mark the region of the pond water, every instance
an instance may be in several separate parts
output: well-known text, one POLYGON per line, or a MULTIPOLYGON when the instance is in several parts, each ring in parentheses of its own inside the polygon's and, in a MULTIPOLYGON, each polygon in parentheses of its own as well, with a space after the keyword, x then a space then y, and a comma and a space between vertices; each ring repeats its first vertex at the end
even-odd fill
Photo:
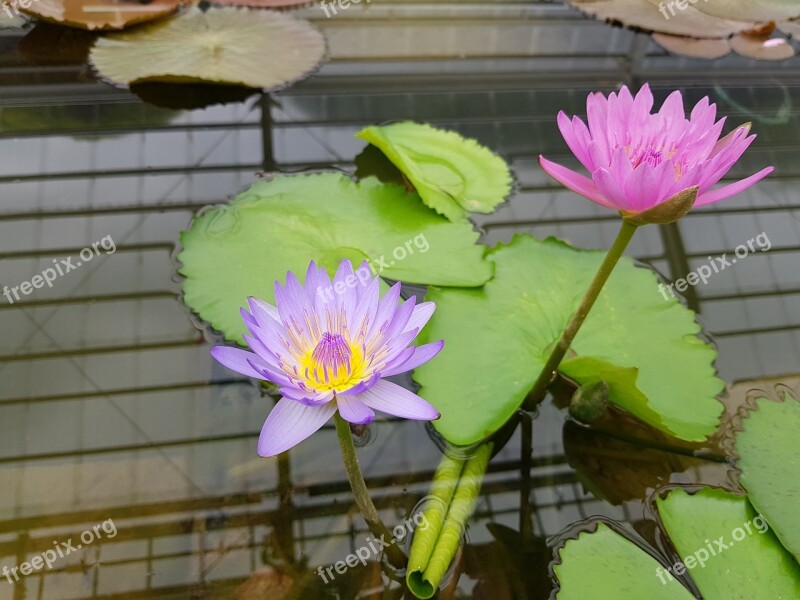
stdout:
MULTIPOLYGON (((569 160, 554 120, 558 110, 581 114, 587 92, 650 82, 659 101, 679 87, 692 103, 707 94, 734 123, 752 121, 759 138, 733 173, 740 176, 772 163, 777 173, 732 201, 694 211, 677 225, 644 228, 628 252, 673 281, 763 233, 771 245, 686 292, 687 300, 719 349, 717 369, 732 390, 726 402, 734 411, 751 389, 798 384, 800 344, 800 204, 795 193, 799 182, 800 76, 797 59, 771 64, 730 57, 711 63, 671 57, 640 35, 591 21, 555 3, 417 4, 398 2, 381 8, 371 20, 350 12, 328 20, 315 4, 300 11, 328 35, 331 60, 309 79, 271 96, 244 95, 229 103, 180 110, 184 90, 155 86, 127 91, 101 83, 70 47, 48 46, 13 29, 0 34, 0 285, 17 286, 69 256, 84 258, 53 282, 13 302, 0 303, 0 561, 13 566, 101 525, 74 551, 12 585, 0 579, 0 600, 43 598, 401 598, 403 593, 372 561, 324 583, 316 568, 334 564, 364 545, 367 531, 354 503, 339 454, 333 424, 278 459, 258 459, 255 442, 272 401, 253 384, 210 358, 211 339, 181 303, 174 256, 178 237, 196 211, 234 196, 261 173, 333 168, 351 172, 364 143, 352 135, 367 125, 409 119, 455 129, 500 153, 513 166, 518 189, 502 209, 477 219, 487 244, 509 241, 516 232, 558 236, 582 247, 607 248, 615 235, 617 217, 555 185, 537 166, 538 154, 569 160)), ((715 441, 702 448, 665 441, 646 429, 620 418, 584 428, 547 401, 536 415, 525 415, 491 461, 455 572, 441 598, 549 598, 553 585, 547 572, 560 531, 583 518, 599 514, 623 522, 657 544, 647 495, 665 481, 737 485, 715 441)), ((402 522, 425 494, 442 454, 423 423, 381 418, 360 433, 359 456, 372 495, 390 527, 402 522)), ((209 90, 198 89, 189 100, 201 105, 209 90)))

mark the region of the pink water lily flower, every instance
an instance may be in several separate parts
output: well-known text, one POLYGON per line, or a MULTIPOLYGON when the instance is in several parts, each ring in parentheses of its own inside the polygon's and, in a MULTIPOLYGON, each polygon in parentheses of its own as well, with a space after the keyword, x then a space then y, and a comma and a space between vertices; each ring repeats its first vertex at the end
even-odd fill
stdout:
POLYGON ((712 189, 726 174, 755 139, 755 135, 748 136, 750 124, 742 125, 721 139, 725 118, 716 121, 716 104, 710 104, 707 97, 698 102, 686 119, 681 91, 671 93, 658 112, 651 115, 653 97, 648 85, 644 85, 634 98, 627 87, 606 97, 600 93, 591 93, 587 99, 587 125, 577 117, 569 118, 562 110, 558 116, 558 126, 569 148, 590 174, 589 178, 540 156, 540 164, 549 175, 571 190, 605 207, 618 210, 626 217, 634 217, 663 203, 682 197, 688 201, 680 216, 691 208, 721 201, 752 186, 771 172, 774 168, 768 167, 749 177, 725 186, 712 189))
POLYGON ((306 274, 305 288, 290 271, 284 287, 275 282, 276 307, 256 298, 249 298, 249 311, 241 309, 249 334, 243 337, 253 352, 219 345, 211 350, 213 358, 232 370, 251 377, 272 382, 279 386, 282 397, 266 419, 257 445, 260 456, 274 456, 296 445, 317 431, 338 411, 342 418, 354 424, 368 424, 375 416, 375 410, 408 419, 433 420, 440 416, 435 408, 419 396, 382 378, 407 372, 430 360, 443 348, 443 341, 417 346, 410 345, 432 315, 435 307, 431 301, 416 305, 414 296, 398 306, 401 284, 397 283, 379 299, 379 277, 372 277, 366 260, 355 273, 350 260, 340 263, 332 284, 325 270, 311 263, 306 274))

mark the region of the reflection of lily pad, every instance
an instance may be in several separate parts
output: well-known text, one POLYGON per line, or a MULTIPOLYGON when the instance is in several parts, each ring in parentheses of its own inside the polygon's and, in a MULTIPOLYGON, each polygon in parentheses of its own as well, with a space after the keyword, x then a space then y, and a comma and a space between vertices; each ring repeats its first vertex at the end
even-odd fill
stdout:
POLYGON ((757 410, 750 411, 742 423, 743 431, 737 434, 735 448, 739 458, 738 465, 742 471, 740 480, 754 506, 764 515, 783 544, 800 560, 800 461, 797 444, 800 427, 800 403, 789 396, 781 403, 762 398, 758 402, 757 410))
POLYGON ((97 34, 88 31, 61 27, 44 22, 40 22, 21 39, 18 46, 20 54, 29 62, 40 65, 65 64, 83 65, 87 61, 91 47, 96 40, 97 34))
POLYGON ((585 600, 591 598, 681 600, 695 598, 679 581, 674 573, 692 579, 704 597, 710 599, 800 598, 800 568, 771 532, 764 529, 756 513, 745 497, 735 496, 722 490, 707 488, 691 495, 679 488, 670 492, 666 498, 657 500, 659 515, 680 558, 681 566, 663 565, 641 548, 601 522, 594 532, 583 531, 576 539, 568 540, 560 552, 560 563, 553 567, 561 588, 556 596, 557 600, 585 600))
POLYGON ((249 87, 199 83, 177 84, 153 82, 133 83, 129 90, 143 101, 158 107, 173 110, 193 110, 217 104, 239 103, 260 92, 249 87))
POLYGON ((490 213, 505 200, 511 189, 511 176, 508 166, 501 158, 471 139, 464 138, 455 132, 437 129, 427 125, 410 122, 404 122, 383 126, 371 126, 356 135, 380 149, 414 186, 425 204, 454 221, 463 219, 470 213, 490 213))
POLYGON ((425 207, 414 193, 370 179, 355 183, 344 175, 328 173, 302 176, 279 176, 268 182, 257 182, 229 204, 203 213, 181 237, 183 248, 179 255, 185 302, 205 320, 231 340, 238 341, 244 329, 239 309, 251 294, 273 303, 273 285, 276 280, 284 281, 287 270, 293 270, 302 279, 311 260, 316 260, 332 274, 341 260, 348 258, 357 264, 367 259, 381 276, 410 283, 475 286, 481 285, 491 276, 491 265, 483 259, 484 247, 475 244, 478 235, 468 223, 452 223, 425 207))
MULTIPOLYGON (((517 410, 539 374, 552 347, 578 304, 605 253, 598 251, 580 251, 551 238, 543 242, 529 236, 517 236, 510 244, 493 249, 487 258, 495 264, 495 277, 481 290, 431 288, 427 298, 437 303, 437 311, 421 336, 448 341, 437 361, 417 368, 414 378, 423 386, 423 396, 437 407, 443 416, 433 425, 450 443, 466 445, 479 441, 499 428, 517 410)), ((621 260, 572 346, 578 356, 562 362, 561 371, 581 384, 600 379, 610 382, 611 401, 656 428, 683 439, 699 442, 716 429, 723 405, 714 398, 724 388, 713 368, 716 350, 696 336, 700 330, 691 312, 674 299, 664 300, 657 290, 658 280, 651 270, 635 267, 629 259, 621 260)))
POLYGON ((175 12, 181 4, 178 0, 153 0, 147 4, 124 0, 35 0, 26 7, 19 6, 24 12, 53 23, 91 30, 119 30, 136 24, 163 18, 175 12))
POLYGON ((204 12, 194 7, 182 15, 128 32, 112 34, 98 40, 91 54, 91 61, 102 76, 118 84, 151 81, 179 83, 192 82, 220 83, 270 89, 280 88, 307 75, 321 62, 325 53, 325 42, 321 33, 308 23, 278 12, 228 7, 210 9, 204 12))

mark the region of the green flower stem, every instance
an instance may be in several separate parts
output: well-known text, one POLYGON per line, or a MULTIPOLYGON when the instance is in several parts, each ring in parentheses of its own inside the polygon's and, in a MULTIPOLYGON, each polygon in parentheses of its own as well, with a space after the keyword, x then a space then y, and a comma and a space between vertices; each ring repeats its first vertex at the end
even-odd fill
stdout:
POLYGON ((336 430, 341 449, 343 460, 353 494, 357 505, 372 535, 378 540, 382 539, 391 545, 385 547, 387 559, 395 568, 404 568, 407 563, 407 558, 397 544, 393 543, 393 536, 391 532, 382 521, 370 496, 360 468, 349 424, 336 411, 335 416, 336 430))
POLYGON ((589 286, 578 308, 571 318, 554 348, 526 400, 525 407, 531 408, 540 403, 543 399, 557 369, 617 263, 623 254, 636 231, 638 226, 623 218, 621 227, 613 244, 609 250, 589 286))

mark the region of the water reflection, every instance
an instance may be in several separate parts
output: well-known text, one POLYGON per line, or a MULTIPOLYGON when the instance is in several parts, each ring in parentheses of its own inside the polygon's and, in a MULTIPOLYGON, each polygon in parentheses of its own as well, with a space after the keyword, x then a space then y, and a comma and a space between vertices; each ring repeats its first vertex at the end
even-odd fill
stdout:
MULTIPOLYGON (((607 246, 614 228, 607 215, 551 186, 535 165, 536 154, 563 152, 552 117, 559 108, 580 113, 586 91, 650 77, 667 82, 657 92, 683 84, 692 101, 708 93, 737 116, 781 116, 780 122, 763 119, 752 164, 777 164, 779 175, 731 205, 695 212, 677 227, 642 231, 631 252, 673 279, 765 230, 774 245, 699 289, 692 300, 719 347, 722 378, 739 382, 730 403, 767 376, 795 382, 800 351, 800 287, 796 149, 798 92, 792 63, 772 73, 753 63, 720 62, 713 84, 694 78, 686 62, 650 49, 640 53, 634 35, 580 22, 565 12, 524 26, 547 39, 513 38, 500 21, 468 24, 499 35, 464 62, 450 61, 471 29, 448 23, 456 38, 425 36, 419 47, 395 40, 374 57, 365 46, 334 40, 335 61, 316 77, 275 97, 180 111, 154 108, 133 95, 96 83, 81 65, 30 65, 31 46, 16 48, 21 34, 5 35, 0 52, 1 132, 0 282, 23 282, 52 262, 110 234, 119 250, 16 305, 0 303, 0 469, 0 561, 15 566, 109 518, 119 533, 11 585, 0 579, 0 598, 401 598, 403 589, 370 560, 325 585, 315 569, 338 562, 364 544, 368 533, 354 508, 331 426, 278 460, 257 460, 255 445, 269 402, 253 384, 234 378, 208 356, 209 344, 179 302, 172 257, 178 236, 196 210, 232 196, 264 169, 291 171, 327 166, 355 170, 347 160, 362 148, 351 134, 370 123, 406 118, 439 123, 478 138, 513 162, 520 188, 508 206, 480 220, 489 244, 508 239, 516 230, 563 237, 581 246, 607 246), (555 69, 552 55, 559 45, 571 55, 555 69)), ((735 484, 716 447, 681 447, 619 417, 587 427, 565 421, 564 413, 547 404, 535 420, 524 415, 506 431, 490 464, 452 583, 441 598, 546 598, 550 593, 548 540, 572 522, 597 514, 631 523, 648 540, 654 537, 652 522, 643 518, 643 502, 654 485, 669 482, 735 484)), ((400 524, 427 491, 442 454, 420 424, 382 420, 361 433, 360 461, 386 524, 400 524)), ((387 24, 395 33, 414 30, 402 20, 387 24)))

